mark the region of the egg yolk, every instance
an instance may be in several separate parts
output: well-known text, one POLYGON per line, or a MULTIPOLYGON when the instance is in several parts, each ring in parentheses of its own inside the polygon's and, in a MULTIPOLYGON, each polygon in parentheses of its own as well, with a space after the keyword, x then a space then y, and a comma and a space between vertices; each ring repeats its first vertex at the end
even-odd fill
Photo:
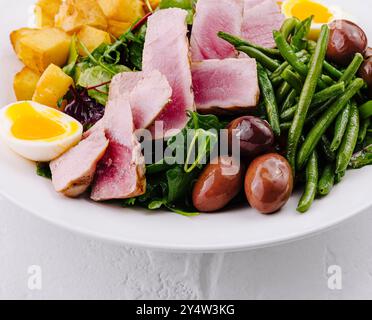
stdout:
POLYGON ((28 103, 20 103, 10 107, 7 111, 7 116, 12 122, 11 133, 15 138, 23 140, 36 140, 51 139, 62 135, 66 133, 66 128, 56 120, 57 111, 52 110, 42 113, 36 110, 28 103))
POLYGON ((301 20, 303 20, 307 18, 312 15, 314 16, 314 22, 317 23, 326 23, 330 21, 330 20, 333 16, 332 14, 327 7, 323 6, 322 4, 307 0, 302 0, 304 1, 298 1, 292 6, 291 13, 293 16, 298 18, 301 20))

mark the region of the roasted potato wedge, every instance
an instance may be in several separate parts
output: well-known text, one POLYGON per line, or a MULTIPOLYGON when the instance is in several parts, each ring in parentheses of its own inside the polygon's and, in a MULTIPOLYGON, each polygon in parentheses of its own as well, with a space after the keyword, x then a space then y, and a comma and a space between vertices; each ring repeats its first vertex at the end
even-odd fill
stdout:
POLYGON ((67 0, 60 5, 60 9, 55 19, 55 25, 70 34, 78 32, 82 27, 86 25, 94 27, 103 30, 107 30, 107 20, 101 8, 98 4, 96 0, 67 0))
POLYGON ((107 18, 111 20, 115 20, 117 21, 133 23, 139 18, 140 18, 145 14, 144 9, 144 3, 140 0, 97 0, 107 18))
MULTIPOLYGON (((96 28, 88 26, 84 26, 79 32, 77 36, 81 43, 91 52, 93 51, 103 43, 107 44, 111 44, 111 39, 109 33, 106 32, 96 28)), ((87 54, 85 50, 81 47, 79 49, 79 54, 82 56, 87 56, 87 54)))
POLYGON ((114 36, 114 37, 118 38, 130 29, 132 23, 128 22, 123 22, 109 19, 108 22, 108 32, 114 36))
POLYGON ((20 101, 31 100, 34 94, 36 87, 41 75, 27 67, 24 67, 22 70, 15 75, 14 80, 13 86, 15 95, 18 101, 20 101))
POLYGON ((36 32, 37 30, 29 28, 22 28, 11 32, 10 36, 10 40, 14 50, 18 56, 19 52, 20 40, 24 37, 28 35, 30 35, 36 32))
POLYGON ((55 23, 55 17, 58 12, 62 2, 62 0, 38 0, 35 6, 35 12, 36 24, 38 28, 49 27, 54 27, 55 23))
POLYGON ((42 29, 23 29, 13 32, 11 36, 13 46, 18 56, 24 63, 28 67, 36 72, 41 73, 52 63, 62 67, 66 62, 68 58, 71 39, 71 37, 61 30, 56 28, 44 28, 42 29))
POLYGON ((61 68, 53 64, 51 64, 45 71, 41 76, 36 86, 35 92, 33 96, 32 100, 50 107, 57 108, 58 102, 61 98, 63 98, 69 89, 73 84, 73 79, 64 73, 61 68))

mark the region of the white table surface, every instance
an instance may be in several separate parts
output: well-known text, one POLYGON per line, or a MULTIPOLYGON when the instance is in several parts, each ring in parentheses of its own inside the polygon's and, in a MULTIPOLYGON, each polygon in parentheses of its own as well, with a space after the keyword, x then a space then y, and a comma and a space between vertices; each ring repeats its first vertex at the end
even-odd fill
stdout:
POLYGON ((0 299, 372 299, 372 212, 366 212, 333 229, 315 237, 281 246, 240 253, 212 254, 173 254, 122 247, 82 237, 47 223, 18 208, 5 199, 0 198, 0 299), (334 264, 342 268, 342 290, 329 290, 328 285, 328 268, 334 264), (42 271, 42 290, 29 290, 28 285, 28 268, 33 265, 40 266, 42 271))

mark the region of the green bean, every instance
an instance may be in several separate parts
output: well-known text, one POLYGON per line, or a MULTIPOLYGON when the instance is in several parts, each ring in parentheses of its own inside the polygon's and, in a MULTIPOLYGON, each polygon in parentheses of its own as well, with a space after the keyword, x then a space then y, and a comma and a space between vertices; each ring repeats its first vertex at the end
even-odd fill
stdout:
POLYGON ((297 210, 301 213, 307 212, 310 208, 315 198, 317 193, 319 176, 318 167, 318 159, 317 154, 314 150, 308 162, 306 170, 306 183, 305 190, 300 200, 297 210))
MULTIPOLYGON (((311 104, 309 110, 311 110, 323 103, 334 97, 336 97, 343 93, 345 90, 345 84, 342 82, 336 84, 321 91, 315 94, 314 96, 311 104)), ((281 119, 285 121, 292 120, 298 106, 296 105, 284 111, 281 115, 281 119)))
POLYGON ((289 131, 292 125, 292 122, 287 122, 283 123, 283 121, 280 125, 281 130, 287 132, 285 131, 289 131))
POLYGON ((274 133, 279 137, 281 132, 280 128, 280 124, 277 104, 273 87, 266 71, 261 64, 257 64, 259 82, 262 94, 264 100, 269 121, 274 133))
POLYGON ((339 184, 342 180, 345 175, 346 175, 346 171, 342 171, 344 172, 336 173, 335 176, 335 184, 339 184))
POLYGON ((284 112, 292 107, 296 102, 297 96, 298 96, 296 90, 292 89, 283 103, 281 110, 283 112, 284 112))
POLYGON ((334 162, 336 158, 336 155, 334 151, 332 150, 331 149, 331 144, 326 135, 324 134, 321 139, 321 148, 326 158, 329 162, 334 162))
POLYGON ((322 137, 338 115, 344 108, 347 104, 357 93, 364 85, 364 81, 358 77, 351 83, 343 95, 334 103, 330 107, 311 130, 307 137, 298 154, 297 162, 298 168, 302 169, 307 160, 315 149, 319 142, 322 137))
POLYGON ((328 110, 330 106, 334 103, 336 99, 331 99, 327 102, 326 102, 320 106, 310 112, 306 120, 306 123, 308 123, 318 118, 318 116, 322 114, 328 110))
POLYGON ((300 138, 303 133, 303 129, 308 111, 316 89, 317 81, 321 75, 322 67, 327 48, 329 36, 329 29, 327 25, 323 25, 322 28, 321 34, 318 42, 316 51, 311 60, 310 69, 303 88, 296 113, 288 137, 288 148, 287 157, 291 166, 292 166, 294 173, 296 168, 296 158, 297 150, 300 138))
POLYGON ((346 83, 344 84, 347 84, 352 81, 352 80, 357 73, 364 60, 364 57, 359 53, 357 53, 351 63, 345 71, 340 79, 340 83, 342 81, 346 83))
POLYGON ((307 48, 306 48, 309 53, 313 54, 315 52, 316 44, 317 44, 316 41, 310 40, 308 40, 307 44, 307 48))
POLYGON ((334 137, 332 142, 331 145, 331 150, 335 152, 336 151, 338 150, 341 144, 349 122, 350 114, 350 105, 348 105, 337 117, 335 125, 334 133, 334 137))
MULTIPOLYGON (((273 84, 273 86, 278 87, 283 81, 282 74, 286 69, 290 69, 292 72, 292 67, 286 61, 281 65, 280 65, 278 69, 274 71, 270 77, 271 80, 273 84)), ((301 63, 308 63, 310 59, 310 57, 307 53, 307 52, 303 50, 295 54, 296 55, 301 63)))
POLYGON ((345 134, 340 148, 338 152, 336 163, 336 174, 339 174, 347 170, 349 163, 351 159, 356 146, 358 137, 360 122, 359 111, 355 103, 353 103, 350 108, 350 117, 348 126, 345 134))
POLYGON ((334 186, 335 180, 335 171, 334 166, 333 164, 329 164, 327 165, 326 165, 319 180, 318 187, 318 194, 321 196, 327 196, 331 191, 334 186))
POLYGON ((291 90, 292 89, 290 85, 286 82, 283 82, 281 86, 278 89, 276 93, 276 97, 278 105, 284 101, 291 90))
POLYGON ((372 100, 371 100, 362 105, 359 109, 361 118, 364 119, 368 118, 372 116, 372 100))
POLYGON ((297 94, 300 95, 302 90, 303 84, 302 78, 297 74, 292 71, 288 68, 282 73, 281 77, 292 87, 292 88, 296 90, 297 94))
POLYGON ((358 139, 358 143, 361 144, 363 143, 366 137, 368 129, 371 123, 371 118, 367 118, 362 120, 360 129, 358 139))
POLYGON ((321 82, 325 84, 325 87, 321 87, 321 89, 325 89, 327 86, 331 86, 331 85, 335 84, 335 82, 332 78, 328 76, 323 74, 321 77, 321 82))
POLYGON ((277 61, 271 58, 260 51, 252 47, 245 46, 241 46, 236 48, 237 50, 245 53, 250 57, 255 59, 269 70, 273 73, 280 65, 277 61))
POLYGON ((313 17, 310 17, 304 20, 305 21, 300 22, 294 35, 291 41, 291 45, 298 49, 303 49, 307 46, 307 42, 303 39, 307 38, 311 28, 313 17))
POLYGON ((285 20, 281 27, 280 31, 283 35, 285 39, 289 39, 288 38, 293 32, 296 28, 299 22, 299 19, 292 17, 294 18, 289 18, 285 20))
POLYGON ((267 55, 272 56, 280 56, 280 54, 279 50, 275 49, 267 48, 257 45, 246 40, 244 40, 236 36, 223 32, 218 32, 218 37, 228 42, 237 48, 238 47, 250 47, 255 49, 267 55))
POLYGON ((293 118, 295 114, 298 107, 297 103, 296 105, 295 105, 291 107, 286 109, 281 113, 280 118, 283 121, 289 121, 293 120, 293 118))
MULTIPOLYGON (((343 73, 327 61, 324 61, 323 66, 324 71, 335 80, 339 80, 342 77, 343 73)), ((316 46, 316 42, 311 40, 308 41, 307 49, 310 54, 313 54, 315 51, 316 46)))
POLYGON ((323 68, 326 73, 334 79, 336 80, 340 80, 344 74, 340 71, 335 67, 331 64, 326 61, 324 61, 324 63, 323 68))
MULTIPOLYGON (((271 78, 269 79, 273 80, 273 78, 280 77, 282 73, 286 68, 290 66, 288 62, 286 61, 284 61, 273 73, 271 78)), ((309 61, 309 57, 308 53, 304 50, 303 50, 296 53, 296 56, 301 62, 306 63, 309 61)))
POLYGON ((286 61, 282 63, 273 73, 270 79, 273 81, 273 79, 277 78, 281 78, 281 75, 286 68, 289 67, 289 63, 286 61))
MULTIPOLYGON (((288 44, 281 33, 277 31, 274 31, 274 38, 278 48, 280 52, 283 57, 302 77, 306 78, 309 72, 309 67, 298 59, 295 52, 292 47, 288 44)), ((320 75, 318 79, 318 84, 321 89, 325 89, 328 85, 333 84, 333 80, 328 77, 320 75)), ((323 61, 322 59, 321 68, 323 65, 323 61)), ((327 34, 327 38, 329 37, 327 34)))
POLYGON ((283 34, 277 31, 274 31, 273 33, 276 44, 280 52, 283 57, 299 74, 303 75, 307 74, 308 70, 307 66, 299 61, 294 50, 287 42, 283 36, 283 34))
POLYGON ((283 84, 284 80, 283 81, 282 77, 273 77, 275 78, 270 77, 272 84, 274 88, 278 88, 279 86, 283 84))
POLYGON ((312 107, 316 107, 334 97, 338 97, 341 94, 345 92, 345 83, 343 82, 339 82, 315 94, 312 103, 312 107))

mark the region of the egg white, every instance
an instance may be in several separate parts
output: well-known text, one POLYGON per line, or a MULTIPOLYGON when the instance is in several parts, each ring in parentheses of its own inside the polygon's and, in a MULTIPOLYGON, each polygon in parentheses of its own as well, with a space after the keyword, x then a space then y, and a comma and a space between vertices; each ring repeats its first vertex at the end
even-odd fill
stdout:
POLYGON ((65 133, 55 139, 29 140, 24 140, 16 138, 12 133, 13 122, 6 114, 7 110, 11 107, 19 103, 28 103, 36 110, 42 113, 50 111, 52 108, 30 101, 13 103, 0 110, 0 136, 3 142, 13 151, 26 159, 37 162, 48 162, 57 158, 79 142, 81 140, 83 132, 83 126, 73 118, 57 110, 53 109, 54 111, 58 113, 58 120, 66 129, 65 133), (72 123, 76 124, 79 129, 72 133, 72 123))
MULTIPOLYGON (((313 0, 323 5, 329 9, 333 16, 332 20, 329 23, 335 20, 346 19, 344 20, 349 20, 357 24, 358 24, 358 20, 349 13, 344 10, 339 6, 334 6, 334 1, 328 0, 313 0)), ((323 24, 321 23, 313 23, 312 26, 312 34, 315 35, 319 34, 321 28, 323 24)), ((286 18, 288 18, 293 17, 288 15, 289 14, 285 12, 284 7, 283 8, 282 13, 284 14, 286 18)), ((284 5, 286 1, 283 1, 284 5)))

